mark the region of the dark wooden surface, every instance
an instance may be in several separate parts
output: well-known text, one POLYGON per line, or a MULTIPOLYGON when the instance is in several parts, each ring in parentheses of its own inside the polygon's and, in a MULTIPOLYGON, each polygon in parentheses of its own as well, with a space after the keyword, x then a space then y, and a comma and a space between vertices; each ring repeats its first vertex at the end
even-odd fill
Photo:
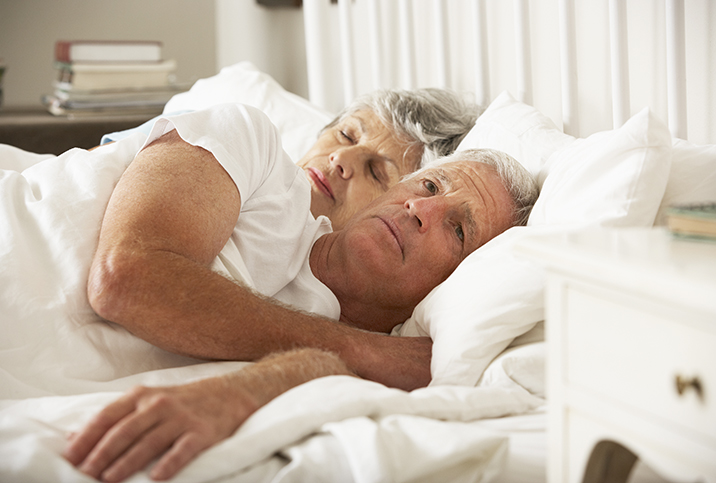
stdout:
POLYGON ((147 115, 134 115, 114 116, 108 115, 70 118, 63 116, 55 116, 40 107, 36 108, 18 109, 4 108, 0 109, 0 143, 12 145, 31 152, 46 154, 59 154, 71 148, 76 147, 88 149, 99 144, 102 135, 113 132, 136 127, 155 116, 147 115))

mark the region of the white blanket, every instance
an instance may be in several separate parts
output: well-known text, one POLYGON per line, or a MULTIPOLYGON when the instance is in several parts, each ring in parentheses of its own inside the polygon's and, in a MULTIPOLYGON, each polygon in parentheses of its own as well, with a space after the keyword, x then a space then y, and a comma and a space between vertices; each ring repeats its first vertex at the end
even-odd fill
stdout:
MULTIPOLYGON (((350 479, 357 481, 412 481, 418 476, 424 480, 431 475, 452 475, 449 481, 474 481, 476 476, 497 475, 502 469, 507 452, 507 437, 468 422, 481 419, 525 412, 538 407, 543 401, 516 385, 495 386, 479 388, 453 387, 434 387, 407 393, 353 378, 336 376, 316 380, 289 391, 258 411, 230 438, 203 453, 176 477, 175 481, 195 482, 210 481, 256 481, 256 472, 272 472, 274 454, 318 432, 329 432, 337 438, 350 469, 350 479)), ((60 455, 67 432, 77 430, 92 414, 117 397, 119 392, 31 399, 9 405, 0 412, 0 475, 3 481, 82 481, 81 477, 60 455)), ((143 471, 130 481, 150 481, 143 471)))
MULTIPOLYGON (((35 155, 7 146, 0 146, 0 221, 0 481, 83 481, 83 477, 60 457, 67 432, 78 430, 95 412, 133 384, 157 385, 178 383, 242 368, 244 363, 204 363, 164 352, 132 336, 125 330, 100 319, 89 307, 85 291, 90 260, 96 245, 99 226, 111 189, 144 139, 140 134, 90 153, 76 148, 59 157, 35 155)), ((313 451, 311 440, 319 446, 330 434, 330 444, 321 445, 325 454, 341 453, 343 464, 335 468, 342 478, 358 481, 406 481, 446 475, 451 481, 470 480, 499 473, 506 458, 507 437, 471 424, 476 420, 530 412, 545 402, 520 384, 497 362, 482 387, 432 387, 408 393, 354 378, 336 377, 319 379, 289 391, 254 414, 233 437, 205 452, 176 477, 176 481, 283 481, 309 479, 299 471, 287 471, 286 457, 307 462, 313 451)), ((147 481, 147 473, 139 473, 133 481, 147 481)), ((329 464, 325 457, 317 465, 329 464)))

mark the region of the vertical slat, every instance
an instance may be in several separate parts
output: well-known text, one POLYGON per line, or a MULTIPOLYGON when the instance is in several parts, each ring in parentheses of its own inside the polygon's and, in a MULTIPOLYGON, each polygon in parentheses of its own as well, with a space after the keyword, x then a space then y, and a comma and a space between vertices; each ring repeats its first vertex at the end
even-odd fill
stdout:
POLYGON ((412 0, 399 0, 399 20, 401 45, 400 52, 401 70, 403 74, 403 86, 407 89, 413 89, 416 85, 415 41, 413 24, 414 22, 412 6, 412 0))
POLYGON ((610 41, 611 63, 612 93, 613 119, 613 127, 617 128, 624 124, 630 117, 629 65, 628 60, 628 46, 626 4, 623 0, 610 0, 609 6, 610 24, 610 41))
POLYGON ((344 105, 348 105, 355 97, 355 81, 354 64, 355 58, 354 54, 353 33, 353 28, 351 8, 351 0, 338 0, 340 33, 341 51, 341 61, 343 80, 343 89, 344 105))
POLYGON ((486 106, 490 101, 489 70, 488 44, 487 35, 486 8, 484 0, 474 0, 473 5, 473 29, 475 37, 475 99, 477 104, 481 106, 486 106))
POLYGON ((328 60, 329 55, 328 48, 329 44, 325 38, 325 25, 328 25, 328 9, 329 5, 327 0, 303 0, 307 69, 309 98, 311 102, 325 109, 330 109, 329 103, 328 66, 328 60))
POLYGON ((559 7, 560 42, 561 64, 562 102, 563 131, 568 134, 577 137, 579 136, 579 118, 576 45, 575 13, 573 0, 560 0, 559 7))
POLYGON ((517 66, 517 70, 518 96, 525 104, 533 104, 532 87, 531 52, 530 43, 529 9, 528 0, 514 0, 515 14, 516 54, 517 66))
POLYGON ((450 78, 449 46, 447 22, 447 6, 445 0, 433 0, 434 19, 435 25, 437 50, 436 57, 437 64, 438 82, 439 87, 447 88, 451 85, 450 78))
POLYGON ((383 72, 383 48, 381 24, 381 15, 378 0, 368 0, 369 26, 369 35, 371 51, 372 85, 374 89, 382 88, 384 83, 383 72))
POLYGON ((670 131, 675 138, 687 139, 687 134, 685 52, 684 0, 666 0, 666 4, 667 72, 668 118, 670 131))

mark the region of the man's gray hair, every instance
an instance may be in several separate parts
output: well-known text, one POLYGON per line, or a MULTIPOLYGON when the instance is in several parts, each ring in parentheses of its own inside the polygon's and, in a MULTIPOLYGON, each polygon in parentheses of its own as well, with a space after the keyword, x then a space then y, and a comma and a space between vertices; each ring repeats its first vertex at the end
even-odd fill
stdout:
MULTIPOLYGON (((448 162, 463 161, 471 161, 486 164, 494 168, 513 201, 514 206, 513 215, 513 226, 522 226, 526 225, 532 209, 539 195, 539 187, 534 177, 516 160, 511 156, 501 151, 490 149, 470 149, 458 151, 449 156, 437 159, 423 169, 432 168, 448 162)), ((420 172, 416 172, 406 177, 418 176, 420 172)))
POLYGON ((410 145, 422 147, 421 167, 438 158, 453 153, 463 139, 473 126, 480 111, 477 105, 467 102, 454 92, 446 89, 430 88, 408 90, 396 89, 374 91, 357 98, 348 106, 341 111, 338 115, 324 130, 332 127, 347 117, 361 110, 372 110, 383 123, 394 131, 399 137, 407 140, 410 145))

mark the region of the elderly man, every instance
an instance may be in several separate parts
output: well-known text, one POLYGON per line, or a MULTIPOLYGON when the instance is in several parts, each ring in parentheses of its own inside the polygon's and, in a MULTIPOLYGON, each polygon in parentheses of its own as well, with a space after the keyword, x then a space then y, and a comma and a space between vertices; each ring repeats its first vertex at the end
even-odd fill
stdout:
MULTIPOLYGON (((193 304, 197 302, 183 287, 170 321, 182 327, 176 340, 163 336, 167 330, 164 326, 156 337, 169 345, 213 351, 231 351, 236 345, 278 350, 294 345, 333 349, 334 353, 308 349, 278 354, 235 374, 170 388, 138 388, 108 407, 79 434, 73 438, 64 455, 84 472, 107 481, 119 481, 147 464, 158 455, 164 454, 152 471, 152 478, 168 479, 200 451, 231 434, 250 414, 289 388, 315 378, 335 374, 350 374, 393 382, 408 389, 428 383, 409 368, 411 363, 426 369, 425 360, 416 359, 399 367, 387 361, 371 345, 361 346, 363 340, 376 341, 379 335, 352 329, 349 325, 373 331, 386 331, 409 316, 418 301, 445 279, 467 255, 506 229, 524 221, 538 193, 533 181, 510 157, 495 151, 478 150, 461 152, 412 175, 389 190, 352 218, 342 230, 324 234, 315 241, 308 257, 309 270, 338 298, 343 325, 291 311, 262 299, 241 295, 239 303, 233 300, 242 290, 241 286, 232 291, 227 284, 224 305, 205 319, 200 311, 192 315, 202 320, 186 322, 181 316, 185 296, 193 304), (271 329, 257 337, 231 324, 220 323, 221 339, 204 336, 201 327, 216 318, 231 320, 248 305, 271 329), (182 344, 188 334, 192 344, 182 344)), ((150 270, 123 283, 122 297, 136 298, 153 284, 150 270)), ((163 317, 163 298, 150 298, 148 305, 159 310, 138 312, 153 319, 163 317)), ((216 189, 221 191, 219 178, 228 177, 217 169, 216 189)), ((205 276, 200 285, 216 282, 205 276)), ((230 180, 225 183, 227 194, 232 192, 230 180)), ((209 298, 219 289, 200 294, 209 298)), ((241 327, 246 314, 234 322, 241 327)), ((151 328, 142 336, 155 337, 151 328)), ((386 338, 393 341, 407 341, 411 339, 386 338)), ((211 303, 202 307, 211 312, 211 303)), ((205 166, 220 166, 209 161, 205 166)), ((200 210, 211 211, 207 204, 200 210)))
MULTIPOLYGON (((337 352, 360 376, 409 390, 429 382, 430 343, 426 340, 397 339, 357 330, 386 332, 409 316, 415 304, 451 272, 464 256, 515 222, 511 209, 516 209, 499 178, 481 164, 463 174, 453 167, 439 170, 450 174, 422 184, 413 177, 396 191, 406 198, 408 186, 425 198, 445 193, 447 198, 464 200, 443 226, 453 236, 420 251, 422 267, 400 268, 360 242, 376 218, 384 221, 377 228, 388 227, 407 264, 413 246, 392 215, 375 213, 369 220, 353 219, 354 229, 332 232, 325 217, 314 218, 310 213, 311 197, 305 175, 276 146, 277 132, 262 112, 244 106, 226 105, 156 123, 149 142, 122 175, 108 203, 87 287, 90 304, 99 315, 126 328, 135 335, 170 352, 203 359, 253 361, 274 352, 297 347, 317 347, 337 352), (376 291, 371 277, 389 267, 383 279, 395 282, 376 291), (479 196, 468 204, 471 193, 463 187, 454 194, 451 186, 468 185, 479 196), (450 265, 444 261, 450 246, 450 265), (380 260, 375 266, 361 265, 380 260)), ((389 197, 371 209, 383 208, 389 197)))

